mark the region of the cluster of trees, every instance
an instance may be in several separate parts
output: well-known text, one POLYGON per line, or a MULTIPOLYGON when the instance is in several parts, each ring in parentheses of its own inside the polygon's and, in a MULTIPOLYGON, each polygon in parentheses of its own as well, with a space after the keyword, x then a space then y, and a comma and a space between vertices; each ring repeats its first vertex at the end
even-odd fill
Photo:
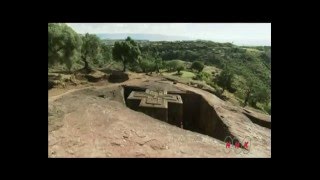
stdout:
POLYGON ((50 67, 58 63, 63 64, 71 71, 74 64, 80 64, 86 72, 90 72, 93 67, 100 67, 104 65, 112 59, 121 62, 123 66, 123 71, 129 68, 134 71, 147 73, 160 72, 160 69, 165 69, 172 72, 176 70, 178 75, 186 68, 184 61, 192 61, 190 69, 196 71, 196 75, 195 79, 210 81, 221 87, 221 94, 226 90, 232 93, 236 92, 244 101, 244 105, 249 104, 256 107, 257 103, 261 103, 270 104, 271 74, 270 70, 271 66, 271 47, 244 47, 236 46, 230 43, 217 43, 209 41, 156 42, 144 42, 138 43, 129 37, 124 40, 115 42, 111 44, 101 40, 95 34, 78 34, 71 28, 65 24, 59 23, 48 23, 48 66, 50 67), (203 71, 205 64, 215 66, 224 70, 215 77, 203 71), (235 76, 241 76, 245 79, 245 83, 234 85, 235 76))
POLYGON ((92 34, 88 34, 82 35, 77 33, 70 27, 65 24, 61 23, 48 23, 48 66, 51 67, 57 63, 61 64, 65 64, 69 71, 71 71, 73 65, 77 63, 83 64, 83 68, 87 71, 91 71, 91 66, 101 66, 107 62, 111 60, 111 47, 104 44, 96 35, 92 34))
POLYGON ((237 84, 237 86, 233 85, 235 84, 235 78, 236 74, 231 70, 227 68, 225 68, 220 74, 216 76, 213 80, 216 84, 222 88, 221 94, 226 90, 227 90, 231 93, 236 93, 239 97, 243 99, 243 106, 251 105, 252 107, 259 108, 256 103, 264 104, 262 108, 271 113, 270 105, 271 95, 271 89, 268 87, 257 78, 255 76, 249 75, 245 78, 245 82, 241 85, 242 84, 237 84))
MULTIPOLYGON (((178 41, 176 42, 150 42, 142 44, 141 52, 158 50, 157 51, 160 57, 165 61, 169 62, 173 59, 179 59, 192 62, 191 69, 197 71, 196 77, 193 79, 202 80, 206 80, 208 84, 215 84, 222 88, 221 93, 227 90, 232 93, 234 93, 243 100, 244 105, 249 104, 256 107, 258 103, 270 104, 271 88, 271 49, 269 46, 259 47, 253 47, 237 46, 230 43, 217 43, 209 41, 178 41), (203 71, 204 64, 209 65, 213 65, 223 70, 220 74, 215 77, 210 76, 203 71), (235 76, 240 76, 244 78, 244 82, 235 84, 235 76)), ((170 66, 168 70, 173 70, 175 66, 170 66)))
POLYGON ((270 74, 271 62, 271 47, 247 47, 237 46, 230 43, 217 43, 209 41, 178 41, 176 42, 150 42, 141 44, 141 52, 143 53, 147 51, 157 51, 159 55, 164 61, 176 59, 180 59, 186 61, 194 62, 200 60, 204 64, 209 65, 213 65, 219 68, 224 69, 225 64, 227 64, 230 70, 239 75, 251 73, 253 76, 257 76, 263 83, 268 84, 271 78, 270 74))

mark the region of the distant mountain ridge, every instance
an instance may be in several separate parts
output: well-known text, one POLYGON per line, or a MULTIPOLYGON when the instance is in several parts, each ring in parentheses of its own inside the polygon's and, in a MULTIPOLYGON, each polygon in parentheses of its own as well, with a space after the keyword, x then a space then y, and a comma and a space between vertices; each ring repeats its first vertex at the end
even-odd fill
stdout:
POLYGON ((102 39, 110 39, 114 40, 115 39, 119 40, 120 39, 124 39, 128 37, 129 36, 134 39, 136 40, 140 40, 159 41, 176 41, 187 40, 191 40, 191 38, 184 36, 173 36, 157 34, 148 34, 130 33, 98 33, 97 36, 102 39))

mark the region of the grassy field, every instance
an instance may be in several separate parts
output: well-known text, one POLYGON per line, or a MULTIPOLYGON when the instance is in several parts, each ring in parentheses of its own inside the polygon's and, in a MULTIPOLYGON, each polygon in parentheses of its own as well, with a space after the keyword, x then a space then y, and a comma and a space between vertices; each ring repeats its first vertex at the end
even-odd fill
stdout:
POLYGON ((169 75, 172 76, 179 76, 180 78, 191 79, 196 75, 192 72, 188 71, 181 71, 181 73, 180 71, 181 75, 177 75, 177 72, 164 72, 163 74, 169 75))

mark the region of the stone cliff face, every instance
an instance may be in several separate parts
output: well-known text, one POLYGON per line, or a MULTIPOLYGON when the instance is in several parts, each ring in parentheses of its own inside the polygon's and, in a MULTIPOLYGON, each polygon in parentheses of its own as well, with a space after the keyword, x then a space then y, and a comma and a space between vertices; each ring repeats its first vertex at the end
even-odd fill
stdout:
MULTIPOLYGON (((174 84, 157 79, 149 79, 146 81, 131 81, 98 88, 90 88, 73 92, 49 101, 49 157, 271 157, 271 129, 256 124, 245 115, 246 111, 239 107, 234 106, 223 101, 208 92, 181 84, 174 84), (173 93, 180 94, 183 101, 183 129, 173 125, 169 124, 128 108, 124 101, 130 92, 122 85, 131 86, 136 86, 136 89, 154 88, 156 89, 163 88, 173 93), (227 152, 224 140, 228 136, 238 139, 243 146, 242 140, 249 137, 251 145, 250 150, 247 154, 240 152, 233 151, 227 152)), ((255 112, 251 112, 256 119, 269 119, 270 116, 262 115, 255 112)))
MULTIPOLYGON (((245 142, 245 140, 249 140, 251 143, 250 152, 254 153, 258 156, 271 157, 271 129, 260 125, 251 119, 247 117, 246 113, 250 112, 242 107, 235 106, 228 102, 223 101, 214 95, 206 91, 184 85, 185 84, 177 84, 177 87, 196 93, 202 96, 205 102, 201 103, 203 112, 200 117, 201 121, 207 121, 206 125, 207 124, 213 128, 208 128, 208 126, 205 126, 207 132, 211 132, 211 136, 221 140, 227 138, 224 136, 230 136, 239 141, 242 146, 245 142), (205 117, 210 117, 213 119, 207 118, 205 117)), ((257 112, 250 111, 251 116, 252 116, 258 121, 266 122, 271 125, 271 116, 262 114, 257 112)))

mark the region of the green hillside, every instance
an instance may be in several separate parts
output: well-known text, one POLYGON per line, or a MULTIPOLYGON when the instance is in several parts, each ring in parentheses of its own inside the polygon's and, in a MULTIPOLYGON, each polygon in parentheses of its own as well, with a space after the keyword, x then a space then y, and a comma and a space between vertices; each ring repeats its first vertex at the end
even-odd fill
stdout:
POLYGON ((129 70, 138 73, 146 73, 150 74, 156 72, 174 79, 180 79, 186 82, 198 82, 211 87, 216 95, 223 99, 238 103, 244 106, 249 105, 253 107, 261 109, 271 114, 271 46, 239 46, 229 43, 220 43, 209 41, 138 41, 134 40, 129 37, 125 40, 110 40, 106 39, 102 40, 94 34, 86 34, 82 35, 78 34, 71 28, 63 24, 48 23, 48 72, 56 71, 72 73, 81 69, 88 73, 95 69, 112 68, 117 70, 121 69, 124 71, 129 70))

